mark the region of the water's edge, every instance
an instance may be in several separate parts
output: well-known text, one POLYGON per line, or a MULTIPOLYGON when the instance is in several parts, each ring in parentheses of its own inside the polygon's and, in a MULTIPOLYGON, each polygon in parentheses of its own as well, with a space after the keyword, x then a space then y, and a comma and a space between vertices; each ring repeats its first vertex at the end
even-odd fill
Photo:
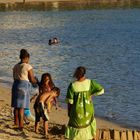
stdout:
MULTIPOLYGON (((117 124, 122 127, 128 129, 136 130, 140 130, 140 127, 136 126, 128 125, 124 123, 125 124, 118 122, 116 122, 116 121, 109 118, 104 117, 100 115, 95 114, 95 119, 97 116, 97 118, 110 122, 114 124, 117 124)), ((1 79, 0 80, 0 87, 7 88, 5 89, 11 90, 12 84, 11 82, 5 81, 1 79)), ((65 101, 63 100, 59 100, 59 104, 61 108, 66 109, 67 109, 67 106, 65 101)))

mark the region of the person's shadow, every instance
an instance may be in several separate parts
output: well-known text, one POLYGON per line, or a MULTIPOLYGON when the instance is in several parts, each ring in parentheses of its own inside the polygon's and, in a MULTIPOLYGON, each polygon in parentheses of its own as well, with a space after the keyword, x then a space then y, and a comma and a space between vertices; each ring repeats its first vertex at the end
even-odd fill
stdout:
POLYGON ((49 131, 49 133, 51 133, 53 135, 64 135, 66 127, 65 125, 56 124, 54 123, 50 123, 50 125, 52 125, 49 131))

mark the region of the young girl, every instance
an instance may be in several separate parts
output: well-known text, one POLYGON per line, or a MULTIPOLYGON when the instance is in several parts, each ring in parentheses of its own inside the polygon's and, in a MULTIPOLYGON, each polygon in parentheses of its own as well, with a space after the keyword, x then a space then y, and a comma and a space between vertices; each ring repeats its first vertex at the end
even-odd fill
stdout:
POLYGON ((50 74, 48 73, 44 73, 43 75, 42 73, 41 81, 39 85, 39 92, 40 94, 46 92, 51 91, 55 86, 52 80, 52 78, 50 74))
MULTIPOLYGON (((50 74, 48 73, 44 73, 41 78, 41 81, 39 85, 39 93, 38 97, 37 97, 34 105, 35 113, 35 132, 38 133, 38 129, 39 125, 40 117, 42 117, 44 121, 45 135, 47 135, 48 125, 48 116, 46 117, 45 118, 44 113, 38 113, 40 112, 38 108, 40 100, 41 100, 42 96, 44 96, 45 93, 45 96, 49 96, 46 94, 53 94, 52 89, 54 89, 55 86, 53 82, 50 74)), ((49 111, 50 109, 50 108, 54 100, 52 99, 55 99, 56 101, 55 96, 51 96, 53 97, 48 100, 51 100, 47 103, 47 107, 49 111)), ((46 102, 45 100, 44 102, 46 102)))
POLYGON ((35 117, 35 132, 38 133, 40 118, 42 118, 44 122, 44 125, 45 137, 49 136, 48 135, 48 122, 49 118, 48 113, 48 104, 50 104, 51 100, 54 98, 58 97, 60 94, 60 89, 56 87, 54 87, 51 91, 42 93, 40 96, 39 94, 36 100, 34 105, 35 117))
MULTIPOLYGON (((39 93, 42 94, 42 93, 51 91, 55 86, 52 80, 52 78, 50 74, 48 73, 44 73, 42 76, 39 88, 39 93)), ((57 98, 54 98, 49 102, 48 107, 48 114, 50 112, 52 104, 54 104, 56 107, 57 110, 58 106, 57 98)))

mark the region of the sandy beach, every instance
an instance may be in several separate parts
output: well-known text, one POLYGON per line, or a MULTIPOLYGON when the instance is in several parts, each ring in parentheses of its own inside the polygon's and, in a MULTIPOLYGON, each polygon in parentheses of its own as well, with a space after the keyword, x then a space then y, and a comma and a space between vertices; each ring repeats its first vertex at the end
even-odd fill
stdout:
MULTIPOLYGON (((85 0, 0 0, 0 3, 10 3, 23 2, 23 1, 28 2, 47 2, 60 1, 79 1, 80 2, 85 0)), ((110 0, 93 0, 96 2, 102 2, 107 3, 105 2, 110 2, 110 0)), ((117 2, 117 0, 111 0, 111 2, 117 2)), ((131 0, 127 0, 129 1, 131 0)), ((89 0, 87 0, 87 1, 88 1, 89 0)))
MULTIPOLYGON (((70 1, 68 0, 25 0, 26 3, 31 2, 52 2, 65 1, 70 1)), ((22 0, 0 0, 0 3, 22 3, 24 1, 22 0)), ((78 1, 76 0, 69 0, 72 1, 78 1)))
MULTIPOLYGON (((40 126, 40 134, 36 134, 34 131, 34 122, 32 122, 28 125, 26 125, 25 123, 23 132, 18 131, 14 126, 12 110, 10 106, 11 100, 11 92, 10 88, 0 85, 0 140, 14 140, 16 139, 21 140, 25 139, 27 140, 31 140, 44 139, 43 136, 43 132, 42 123, 40 126)), ((55 140, 64 140, 65 138, 64 139, 65 126, 66 126, 68 121, 67 110, 63 108, 60 107, 58 110, 52 109, 51 114, 50 112, 49 131, 50 139, 55 140)), ((127 128, 100 118, 97 118, 96 116, 97 122, 97 128, 100 129, 111 129, 122 130, 126 130, 127 128)), ((32 101, 31 106, 32 114, 33 112, 33 108, 32 110, 33 103, 32 101)))

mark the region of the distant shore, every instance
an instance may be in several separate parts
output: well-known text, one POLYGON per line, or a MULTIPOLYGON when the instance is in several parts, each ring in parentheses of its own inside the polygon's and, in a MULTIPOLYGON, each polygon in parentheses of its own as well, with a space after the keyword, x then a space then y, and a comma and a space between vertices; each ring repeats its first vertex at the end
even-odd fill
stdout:
MULTIPOLYGON (((28 3, 28 2, 35 2, 36 3, 36 2, 59 2, 59 1, 65 1, 66 2, 66 1, 78 1, 78 0, 25 0, 25 1, 24 0, 0 0, 0 3, 22 3, 25 2, 25 3, 28 3)), ((79 0, 79 2, 82 0, 79 0)), ((83 1, 83 0, 82 1, 83 1)))
POLYGON ((0 3, 24 3, 22 2, 29 3, 33 2, 31 3, 35 2, 33 3, 40 2, 62 2, 60 1, 65 2, 77 2, 82 3, 80 2, 84 3, 82 2, 91 3, 91 2, 98 3, 119 3, 120 1, 121 4, 126 3, 130 3, 135 2, 139 3, 139 0, 119 0, 121 1, 115 0, 0 0, 0 3))
MULTIPOLYGON (((61 1, 79 1, 79 2, 84 0, 0 0, 0 3, 14 3, 21 2, 19 3, 24 2, 48 2, 61 1)), ((95 1, 97 0, 92 0, 95 1)), ((118 0, 113 0, 116 1, 118 0)), ((107 1, 109 0, 105 0, 107 1)), ((101 1, 102 0, 100 0, 100 1, 101 1)))
POLYGON ((18 11, 23 10, 21 11, 34 10, 44 10, 42 11, 49 10, 81 10, 100 9, 125 8, 140 8, 140 0, 119 0, 121 1, 115 0, 0 0, 0 11, 18 11))

